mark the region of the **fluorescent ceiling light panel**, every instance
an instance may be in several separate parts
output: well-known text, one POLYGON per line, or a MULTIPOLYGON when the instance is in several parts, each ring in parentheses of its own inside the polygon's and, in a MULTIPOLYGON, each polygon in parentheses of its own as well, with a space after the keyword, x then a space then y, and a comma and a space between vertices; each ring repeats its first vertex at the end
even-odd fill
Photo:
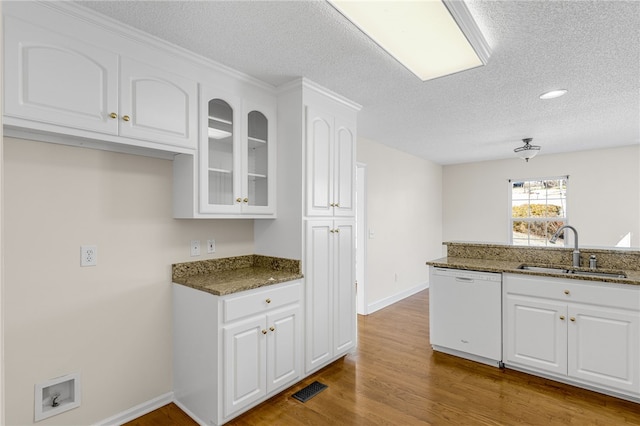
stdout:
POLYGON ((424 0, 402 1, 374 0, 368 1, 328 0, 330 4, 354 24, 369 37, 408 69, 424 81, 484 65, 490 54, 489 47, 462 1, 458 1, 424 0))

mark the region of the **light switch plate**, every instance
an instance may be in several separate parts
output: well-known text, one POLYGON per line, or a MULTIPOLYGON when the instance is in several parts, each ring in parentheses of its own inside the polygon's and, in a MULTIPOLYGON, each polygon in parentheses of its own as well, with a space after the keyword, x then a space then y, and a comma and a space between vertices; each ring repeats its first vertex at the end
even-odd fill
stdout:
POLYGON ((216 248, 214 239, 211 239, 207 240, 207 253, 212 254, 210 253, 215 253, 216 248))

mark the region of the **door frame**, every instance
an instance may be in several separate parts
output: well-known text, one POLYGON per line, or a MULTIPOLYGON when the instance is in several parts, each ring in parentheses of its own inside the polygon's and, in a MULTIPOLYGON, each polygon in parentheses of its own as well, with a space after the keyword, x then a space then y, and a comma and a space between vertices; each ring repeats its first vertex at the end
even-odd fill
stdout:
POLYGON ((364 315, 368 315, 369 311, 366 295, 367 273, 366 275, 367 265, 367 164, 357 162, 356 165, 356 258, 356 272, 357 292, 356 296, 357 304, 357 314, 364 315))

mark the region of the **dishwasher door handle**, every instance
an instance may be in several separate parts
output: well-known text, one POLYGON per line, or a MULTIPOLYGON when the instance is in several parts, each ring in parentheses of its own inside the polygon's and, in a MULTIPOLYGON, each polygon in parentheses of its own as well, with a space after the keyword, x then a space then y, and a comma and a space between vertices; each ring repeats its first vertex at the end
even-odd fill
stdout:
POLYGON ((474 282, 474 280, 473 278, 461 277, 455 277, 456 281, 463 282, 474 282))

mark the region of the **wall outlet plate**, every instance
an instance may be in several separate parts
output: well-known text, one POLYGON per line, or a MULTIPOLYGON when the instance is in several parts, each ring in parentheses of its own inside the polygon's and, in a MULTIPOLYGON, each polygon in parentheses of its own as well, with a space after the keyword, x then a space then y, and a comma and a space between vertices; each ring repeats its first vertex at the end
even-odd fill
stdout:
POLYGON ((96 245, 81 245, 81 258, 80 265, 83 267, 92 266, 96 266, 97 262, 98 250, 96 245))
POLYGON ((208 239, 207 242, 207 253, 212 254, 210 253, 215 253, 216 248, 214 239, 208 239))
POLYGON ((192 240, 190 246, 190 253, 192 257, 201 255, 200 254, 200 240, 192 240))

